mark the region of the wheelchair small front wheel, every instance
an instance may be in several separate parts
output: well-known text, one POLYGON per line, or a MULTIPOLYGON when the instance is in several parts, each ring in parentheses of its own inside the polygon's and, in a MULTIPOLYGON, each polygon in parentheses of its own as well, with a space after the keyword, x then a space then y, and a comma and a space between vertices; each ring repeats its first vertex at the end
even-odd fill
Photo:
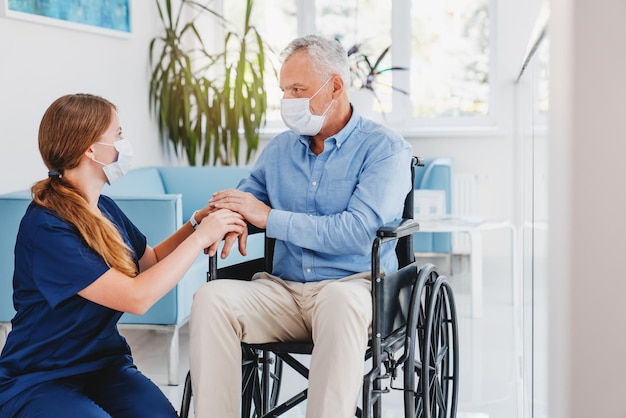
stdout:
MULTIPOLYGON (((272 354, 267 357, 260 356, 259 351, 248 347, 242 347, 242 395, 241 418, 256 418, 263 415, 262 399, 266 390, 265 396, 267 397, 266 410, 273 408, 277 403, 281 385, 283 365, 282 360, 276 356, 272 354), (266 389, 263 382, 263 363, 267 361, 269 371, 268 386, 266 389)), ((192 395, 191 375, 188 371, 185 381, 179 416, 181 418, 187 418, 190 412, 192 395)))
POLYGON ((242 386, 242 401, 241 418, 256 418, 262 416, 269 410, 276 406, 280 392, 282 380, 283 362, 280 358, 273 353, 255 349, 247 346, 242 346, 243 353, 242 386), (267 380, 264 380, 264 365, 268 371, 267 380))

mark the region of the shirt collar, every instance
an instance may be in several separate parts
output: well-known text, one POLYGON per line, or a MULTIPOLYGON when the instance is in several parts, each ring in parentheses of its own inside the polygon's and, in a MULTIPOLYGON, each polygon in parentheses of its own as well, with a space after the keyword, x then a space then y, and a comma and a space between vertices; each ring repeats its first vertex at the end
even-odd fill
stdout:
MULTIPOLYGON (((346 141, 357 126, 360 123, 361 117, 354 108, 351 103, 350 105, 352 109, 352 114, 347 124, 336 134, 326 139, 325 141, 334 140, 337 148, 341 148, 344 142, 346 141)), ((308 147, 309 146, 310 136, 299 135, 300 142, 308 147)))
POLYGON ((337 148, 341 148, 342 144, 348 139, 359 123, 360 123, 361 117, 352 106, 350 103, 352 110, 352 114, 347 124, 334 136, 337 148))

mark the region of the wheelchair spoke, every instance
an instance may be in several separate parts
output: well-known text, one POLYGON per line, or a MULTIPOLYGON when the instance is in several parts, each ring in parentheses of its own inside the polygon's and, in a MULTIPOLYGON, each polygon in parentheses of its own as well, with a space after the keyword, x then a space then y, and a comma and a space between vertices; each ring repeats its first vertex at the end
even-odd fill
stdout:
MULTIPOLYGON (((445 391, 443 389, 441 385, 442 381, 435 381, 434 393, 435 399, 433 403, 439 410, 443 412, 440 416, 445 416, 447 408, 447 399, 445 395, 445 391)), ((433 414, 434 417, 438 415, 433 414)), ((448 383, 444 383, 444 385, 448 383)))
POLYGON ((419 418, 423 417, 424 410, 423 409, 423 400, 421 396, 417 398, 416 399, 415 417, 417 418, 419 418))

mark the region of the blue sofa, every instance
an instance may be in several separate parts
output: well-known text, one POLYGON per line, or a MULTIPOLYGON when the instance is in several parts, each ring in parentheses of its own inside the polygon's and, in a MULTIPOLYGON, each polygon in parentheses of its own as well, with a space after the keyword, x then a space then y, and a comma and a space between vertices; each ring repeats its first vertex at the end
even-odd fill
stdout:
MULTIPOLYGON (((420 190, 444 190, 446 199, 446 214, 450 214, 452 205, 452 195, 453 161, 451 158, 437 157, 439 158, 425 158, 425 162, 424 167, 418 167, 415 171, 414 188, 420 190)), ((452 253, 452 242, 451 233, 441 233, 419 232, 414 235, 414 251, 419 254, 429 255, 436 254, 445 254, 447 255, 452 253)))
MULTIPOLYGON (((132 170, 123 178, 112 186, 106 186, 102 193, 112 197, 127 215, 147 237, 149 245, 154 246, 170 235, 189 219, 193 211, 206 205, 209 198, 215 191, 236 186, 241 178, 245 177, 249 171, 247 167, 204 166, 200 167, 151 167, 132 170)), ((201 253, 192 267, 178 284, 143 315, 124 314, 120 322, 120 327, 143 328, 165 331, 169 335, 168 382, 172 385, 178 384, 179 328, 188 321, 194 292, 206 281, 208 257, 201 253)), ((10 321, 15 313, 12 302, 13 249, 20 220, 31 200, 29 190, 0 195, 0 230, 2 234, 0 241, 0 323, 5 334, 8 330, 10 321)), ((248 257, 242 257, 235 247, 228 258, 220 261, 220 268, 263 255, 263 236, 248 239, 248 257)))

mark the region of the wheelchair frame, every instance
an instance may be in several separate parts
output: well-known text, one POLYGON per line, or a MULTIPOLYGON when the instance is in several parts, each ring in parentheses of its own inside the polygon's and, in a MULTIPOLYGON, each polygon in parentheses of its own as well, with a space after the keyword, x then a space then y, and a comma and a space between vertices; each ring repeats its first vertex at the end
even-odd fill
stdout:
MULTIPOLYGON (((413 194, 411 190, 405 201, 404 218, 386 225, 378 230, 372 246, 372 307, 373 311, 372 334, 364 360, 372 360, 371 370, 364 375, 362 393, 362 408, 356 407, 355 416, 361 418, 382 418, 382 396, 393 389, 403 390, 405 418, 455 418, 457 409, 459 378, 458 330, 453 292, 447 278, 439 275, 436 267, 430 263, 418 268, 413 251, 412 234, 419 230, 419 224, 413 219, 413 194), (401 269, 385 277, 380 274, 380 249, 383 243, 398 240, 396 251, 401 269), (399 371, 403 372, 403 387, 393 387, 399 371)), ((307 388, 278 405, 284 363, 308 379, 308 369, 291 354, 312 354, 313 342, 282 342, 278 343, 252 344, 242 343, 242 389, 241 418, 278 417, 307 399, 307 388)), ((267 238, 265 258, 217 270, 217 257, 210 257, 207 281, 220 277, 251 277, 253 273, 262 270, 271 271, 274 240, 267 238)), ((185 381, 180 417, 188 417, 192 394, 190 372, 185 381)), ((413 156, 411 167, 412 176, 416 166, 423 166, 423 160, 413 156)))

